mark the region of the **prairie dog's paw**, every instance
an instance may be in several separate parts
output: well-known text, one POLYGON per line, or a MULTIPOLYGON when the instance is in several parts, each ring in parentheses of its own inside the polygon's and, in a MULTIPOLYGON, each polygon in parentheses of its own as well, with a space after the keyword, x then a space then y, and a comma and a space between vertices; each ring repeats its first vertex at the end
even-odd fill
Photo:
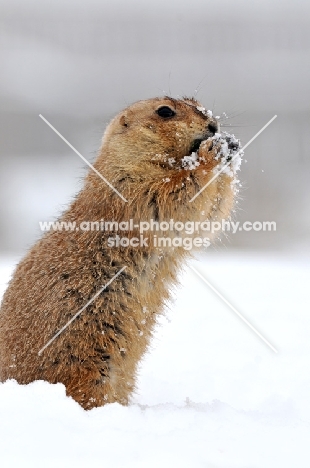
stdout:
POLYGON ((201 170, 199 169, 208 170, 212 170, 218 163, 218 155, 222 146, 218 143, 213 141, 211 137, 209 139, 202 141, 197 152, 192 152, 189 156, 184 156, 181 160, 181 168, 185 170, 201 170))
POLYGON ((198 152, 198 158, 201 164, 206 163, 210 163, 214 162, 214 166, 215 165, 217 164, 216 157, 221 148, 221 144, 214 142, 213 138, 209 138, 209 139, 203 141, 200 146, 198 152))
POLYGON ((240 168, 242 158, 244 153, 243 152, 240 140, 236 138, 233 134, 229 134, 226 132, 221 133, 223 134, 216 133, 212 138, 214 144, 219 147, 219 151, 215 158, 218 164, 217 169, 221 172, 223 172, 231 177, 235 177, 236 173, 240 168))

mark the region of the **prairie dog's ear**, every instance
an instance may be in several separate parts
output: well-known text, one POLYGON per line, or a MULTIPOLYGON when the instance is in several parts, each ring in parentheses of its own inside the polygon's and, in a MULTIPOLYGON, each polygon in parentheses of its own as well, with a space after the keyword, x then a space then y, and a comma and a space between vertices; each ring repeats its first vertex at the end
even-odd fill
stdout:
POLYGON ((127 115, 123 114, 120 118, 120 123, 123 127, 127 127, 129 126, 128 121, 127 115))

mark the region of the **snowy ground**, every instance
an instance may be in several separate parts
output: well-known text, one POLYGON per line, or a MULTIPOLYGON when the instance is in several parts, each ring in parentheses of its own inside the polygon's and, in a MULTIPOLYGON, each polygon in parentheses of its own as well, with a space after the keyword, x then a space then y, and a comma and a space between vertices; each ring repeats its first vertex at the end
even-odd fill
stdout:
MULTIPOLYGON (((65 395, 64 386, 39 382, 26 386, 20 386, 11 381, 0 385, 0 467, 81 467, 96 466, 114 468, 146 467, 211 468, 310 468, 310 326, 309 289, 310 279, 309 258, 294 256, 281 256, 220 253, 210 253, 194 265, 278 350, 277 355, 263 342, 190 270, 186 269, 182 276, 182 286, 177 289, 174 303, 161 323, 151 349, 141 365, 138 390, 129 408, 114 404, 86 412, 65 395)), ((13 267, 13 259, 8 259, 0 264, 0 293, 2 294, 13 267)))

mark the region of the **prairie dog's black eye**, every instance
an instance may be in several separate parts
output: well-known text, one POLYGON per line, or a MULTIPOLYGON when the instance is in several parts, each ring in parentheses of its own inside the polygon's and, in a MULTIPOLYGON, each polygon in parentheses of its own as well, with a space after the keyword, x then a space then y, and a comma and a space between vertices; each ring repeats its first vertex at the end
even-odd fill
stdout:
POLYGON ((160 117, 165 118, 165 119, 170 118, 176 115, 175 111, 174 110, 167 106, 163 106, 159 108, 158 108, 156 112, 160 117))

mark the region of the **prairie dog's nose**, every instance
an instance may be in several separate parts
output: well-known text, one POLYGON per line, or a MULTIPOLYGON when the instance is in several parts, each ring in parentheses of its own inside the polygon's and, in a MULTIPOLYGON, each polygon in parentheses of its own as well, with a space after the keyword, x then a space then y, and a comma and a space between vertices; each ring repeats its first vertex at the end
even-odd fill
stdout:
POLYGON ((219 124, 216 119, 211 119, 207 125, 207 128, 209 132, 213 135, 218 132, 219 132, 219 124))

